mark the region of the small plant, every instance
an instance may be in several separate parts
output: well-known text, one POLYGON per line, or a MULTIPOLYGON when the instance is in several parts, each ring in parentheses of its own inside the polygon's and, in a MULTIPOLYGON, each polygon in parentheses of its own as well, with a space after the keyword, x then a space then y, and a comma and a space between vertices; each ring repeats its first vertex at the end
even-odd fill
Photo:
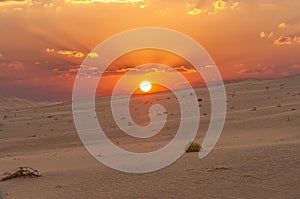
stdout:
POLYGON ((199 152, 201 149, 201 145, 195 142, 188 142, 190 143, 186 146, 185 151, 187 153, 195 152, 199 152))

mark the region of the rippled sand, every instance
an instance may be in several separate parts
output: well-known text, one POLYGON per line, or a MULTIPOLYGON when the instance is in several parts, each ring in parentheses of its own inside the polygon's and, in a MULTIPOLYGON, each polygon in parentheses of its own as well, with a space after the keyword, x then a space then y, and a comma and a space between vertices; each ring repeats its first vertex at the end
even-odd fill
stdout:
MULTIPOLYGON (((300 198, 300 98, 300 76, 294 76, 283 79, 265 81, 249 80, 226 85, 228 101, 228 113, 223 133, 214 150, 204 159, 200 160, 196 153, 184 154, 180 159, 170 166, 159 171, 145 174, 129 174, 113 170, 101 164, 90 155, 82 145, 75 129, 72 116, 71 106, 69 102, 44 106, 32 104, 32 102, 17 100, 5 105, 4 96, 0 97, 0 166, 0 174, 10 171, 19 166, 29 166, 39 170, 43 177, 38 178, 21 178, 0 182, 0 198, 25 199, 57 199, 136 198, 300 198)), ((149 122, 148 109, 152 104, 159 103, 166 106, 168 118, 165 128, 158 135, 144 140, 131 138, 120 131, 113 120, 110 108, 110 97, 98 98, 96 107, 98 118, 109 138, 117 145, 127 150, 138 152, 146 152, 155 150, 167 144, 174 136, 177 130, 180 116, 179 108, 175 98, 171 93, 166 92, 157 94, 134 97, 131 102, 131 114, 137 124, 144 125, 149 122)), ((201 108, 201 117, 200 128, 196 140, 201 143, 210 120, 210 107, 209 96, 205 88, 197 88, 196 92, 201 108)))

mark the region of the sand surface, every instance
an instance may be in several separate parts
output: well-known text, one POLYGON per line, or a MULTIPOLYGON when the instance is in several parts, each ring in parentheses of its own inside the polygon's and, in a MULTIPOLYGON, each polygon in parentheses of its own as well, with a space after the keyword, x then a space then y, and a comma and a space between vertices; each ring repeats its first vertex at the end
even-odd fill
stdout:
MULTIPOLYGON (((226 84, 226 88, 228 100, 228 111, 224 130, 214 150, 204 159, 200 160, 197 153, 184 154, 180 159, 168 167, 159 171, 145 174, 132 174, 124 173, 108 168, 93 158, 84 148, 75 130, 70 102, 47 105, 37 105, 32 102, 19 99, 0 96, 0 175, 21 166, 29 166, 39 170, 43 177, 37 178, 17 178, 0 183, 0 198, 17 199, 80 199, 117 198, 290 198, 300 198, 300 75, 276 80, 248 80, 237 83, 226 84)), ((151 138, 142 140, 129 137, 120 131, 113 120, 110 109, 110 97, 98 98, 96 109, 99 120, 105 131, 114 143, 129 151, 142 152, 152 151, 162 147, 172 139, 177 130, 180 116, 178 105, 174 96, 168 92, 134 97, 131 102, 132 116, 138 124, 145 125, 149 120, 147 113, 150 104, 158 103, 165 105, 168 112, 168 118, 165 128, 157 135, 151 138)), ((201 143, 210 120, 210 107, 209 96, 205 88, 197 88, 196 92, 201 104, 201 118, 200 127, 196 140, 201 143)))

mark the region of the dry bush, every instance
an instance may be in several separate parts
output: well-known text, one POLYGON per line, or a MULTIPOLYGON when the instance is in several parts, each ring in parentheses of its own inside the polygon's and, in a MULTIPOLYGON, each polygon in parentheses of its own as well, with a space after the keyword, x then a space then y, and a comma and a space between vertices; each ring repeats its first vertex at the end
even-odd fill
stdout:
POLYGON ((201 149, 201 145, 195 142, 190 142, 187 146, 185 150, 186 153, 197 152, 199 152, 201 149))
POLYGON ((18 167, 18 168, 8 173, 4 174, 4 176, 0 178, 0 181, 4 181, 9 180, 14 178, 23 177, 40 177, 40 175, 38 171, 38 170, 33 169, 29 167, 18 167))

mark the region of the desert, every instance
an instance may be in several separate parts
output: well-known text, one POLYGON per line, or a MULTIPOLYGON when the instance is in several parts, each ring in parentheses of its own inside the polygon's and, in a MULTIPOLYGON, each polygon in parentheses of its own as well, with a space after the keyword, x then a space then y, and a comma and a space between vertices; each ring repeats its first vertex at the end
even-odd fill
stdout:
MULTIPOLYGON (((135 174, 126 173, 114 170, 102 164, 90 155, 81 142, 74 126, 71 102, 39 103, 14 97, 1 96, 0 119, 0 175, 22 166, 28 166, 38 170, 42 176, 37 178, 22 177, 0 182, 0 198, 15 199, 31 199, 35 198, 44 199, 62 199, 131 198, 300 198, 300 180, 299 176, 300 166, 300 75, 295 75, 279 79, 268 80, 250 79, 226 84, 227 100, 227 115, 225 125, 221 136, 217 144, 211 153, 203 159, 199 159, 197 153, 185 153, 181 158, 171 165, 161 170, 149 173, 135 174)), ((169 91, 133 97, 130 109, 137 123, 142 124, 149 122, 148 111, 148 105, 159 103, 166 106, 169 116, 165 127, 159 134, 147 139, 136 139, 123 134, 114 123, 110 109, 110 97, 101 97, 97 98, 96 110, 99 122, 103 125, 109 138, 118 146, 127 150, 141 153, 155 150, 163 146, 171 140, 176 132, 180 117, 174 96, 169 91)), ((195 91, 199 100, 201 115, 200 127, 195 141, 201 144, 210 120, 210 100, 206 87, 197 87, 195 91)))

